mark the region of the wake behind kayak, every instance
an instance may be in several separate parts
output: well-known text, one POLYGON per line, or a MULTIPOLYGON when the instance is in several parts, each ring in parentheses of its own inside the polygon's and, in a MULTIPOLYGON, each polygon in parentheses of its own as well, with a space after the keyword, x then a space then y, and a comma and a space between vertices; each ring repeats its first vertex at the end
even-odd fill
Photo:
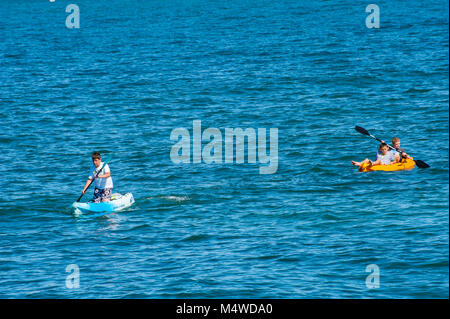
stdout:
POLYGON ((132 193, 127 193, 123 195, 119 194, 120 193, 116 193, 111 196, 111 200, 106 202, 98 202, 100 203, 88 202, 83 203, 81 202, 75 202, 71 205, 74 209, 76 214, 91 213, 110 213, 120 211, 129 207, 135 202, 134 198, 132 193))

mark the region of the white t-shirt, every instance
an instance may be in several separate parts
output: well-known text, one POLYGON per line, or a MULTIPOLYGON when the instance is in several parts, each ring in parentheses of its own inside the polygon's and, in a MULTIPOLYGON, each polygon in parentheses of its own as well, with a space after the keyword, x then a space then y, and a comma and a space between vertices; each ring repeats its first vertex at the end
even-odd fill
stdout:
MULTIPOLYGON (((109 188, 113 188, 113 182, 111 177, 105 178, 99 178, 97 177, 94 182, 96 188, 102 189, 109 188)), ((93 164, 90 171, 89 178, 91 181, 96 175, 98 170, 102 167, 104 163, 102 161, 97 169, 93 164)), ((111 171, 108 164, 106 164, 104 168, 100 171, 99 175, 103 175, 111 171)))
POLYGON ((390 164, 395 161, 395 153, 392 151, 388 151, 386 155, 384 155, 380 152, 377 153, 377 160, 380 159, 381 159, 381 163, 384 165, 386 165, 390 164))

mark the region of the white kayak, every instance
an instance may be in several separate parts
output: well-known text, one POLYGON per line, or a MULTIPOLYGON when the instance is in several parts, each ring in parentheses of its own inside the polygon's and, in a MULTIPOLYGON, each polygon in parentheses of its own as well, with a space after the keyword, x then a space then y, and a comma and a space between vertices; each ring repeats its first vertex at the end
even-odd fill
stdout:
POLYGON ((111 196, 111 201, 105 202, 96 203, 90 202, 74 202, 72 206, 74 207, 76 213, 80 214, 81 213, 91 213, 110 212, 114 212, 122 210, 131 206, 135 202, 132 193, 127 193, 123 195, 116 193, 111 196))

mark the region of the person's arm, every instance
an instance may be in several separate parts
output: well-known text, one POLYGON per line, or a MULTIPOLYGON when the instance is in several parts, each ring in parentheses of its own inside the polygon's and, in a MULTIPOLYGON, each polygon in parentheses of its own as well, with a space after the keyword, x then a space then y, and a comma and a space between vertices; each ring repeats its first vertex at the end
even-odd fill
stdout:
POLYGON ((111 176, 110 171, 109 165, 107 163, 104 168, 104 170, 105 174, 97 176, 97 178, 107 178, 111 176))
POLYGON ((96 173, 96 171, 94 168, 90 173, 87 181, 86 182, 84 187, 82 193, 85 194, 86 190, 92 181, 95 177, 96 173))
POLYGON ((371 165, 377 165, 381 164, 381 159, 378 158, 377 160, 373 161, 371 165))
POLYGON ((400 148, 396 150, 399 154, 399 161, 400 163, 402 159, 405 158, 411 158, 405 151, 404 149, 400 147, 400 148))
POLYGON ((98 178, 107 178, 111 176, 110 172, 105 173, 104 175, 100 175, 96 177, 98 178))
POLYGON ((84 187, 82 193, 85 194, 87 188, 91 181, 91 179, 88 179, 86 182, 84 187))
POLYGON ((377 152, 376 159, 375 161, 371 161, 371 165, 377 165, 381 164, 381 155, 378 153, 377 152))

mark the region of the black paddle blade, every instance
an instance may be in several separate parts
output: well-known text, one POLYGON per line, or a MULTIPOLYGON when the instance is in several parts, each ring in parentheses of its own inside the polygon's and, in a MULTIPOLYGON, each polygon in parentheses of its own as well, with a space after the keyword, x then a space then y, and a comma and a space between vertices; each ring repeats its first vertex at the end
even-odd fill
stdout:
POLYGON ((430 166, 426 163, 420 160, 414 160, 416 164, 419 168, 429 168, 430 166))
POLYGON ((361 133, 362 134, 370 136, 370 133, 365 129, 359 126, 355 126, 355 130, 361 133))

